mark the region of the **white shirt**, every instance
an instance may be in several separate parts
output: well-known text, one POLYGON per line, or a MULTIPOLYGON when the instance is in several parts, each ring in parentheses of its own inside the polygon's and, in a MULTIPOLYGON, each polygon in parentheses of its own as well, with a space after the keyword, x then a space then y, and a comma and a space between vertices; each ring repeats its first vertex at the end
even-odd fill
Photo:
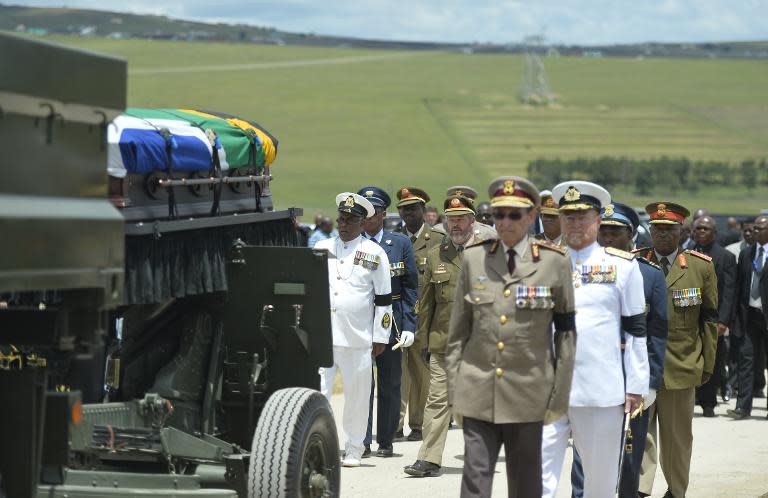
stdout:
POLYGON ((314 248, 328 250, 329 254, 328 262, 333 343, 334 347, 371 348, 373 342, 385 344, 389 342, 392 317, 392 306, 374 306, 374 295, 391 295, 391 283, 389 263, 386 253, 379 245, 361 235, 355 239, 345 243, 338 237, 320 241, 314 248), (376 268, 367 268, 360 259, 355 257, 360 255, 377 262, 376 268))
POLYGON ((607 407, 625 404, 625 393, 644 395, 648 392, 650 374, 645 337, 636 337, 626 333, 624 354, 621 349, 621 318, 645 314, 645 302, 643 280, 637 262, 609 254, 596 242, 582 250, 568 249, 574 271, 578 271, 580 276, 589 275, 589 266, 603 266, 606 270, 615 269, 615 281, 610 283, 585 283, 580 277, 574 284, 577 340, 576 357, 570 399, 570 406, 593 407, 607 407), (622 368, 626 371, 626 380, 622 368))
MULTIPOLYGON (((753 299, 750 292, 749 306, 757 308, 763 310, 762 302, 762 298, 753 299)), ((762 264, 763 272, 768 271, 765 265, 766 261, 766 257, 768 257, 768 242, 762 246, 763 250, 763 259, 762 264)), ((760 250, 760 245, 756 244, 755 251, 755 259, 753 259, 752 264, 754 265, 755 263, 759 266, 761 262, 757 260, 760 250)), ((752 275, 750 282, 750 290, 756 276, 753 270, 752 275)))

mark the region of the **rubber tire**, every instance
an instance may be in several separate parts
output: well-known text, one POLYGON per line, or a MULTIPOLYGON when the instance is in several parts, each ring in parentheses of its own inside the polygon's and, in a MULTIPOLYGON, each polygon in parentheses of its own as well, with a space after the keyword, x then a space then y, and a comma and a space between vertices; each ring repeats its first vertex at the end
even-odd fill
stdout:
POLYGON ((252 441, 248 480, 248 496, 252 498, 303 498, 302 485, 302 473, 304 458, 311 440, 321 447, 326 464, 326 476, 330 483, 332 497, 338 497, 340 492, 340 469, 338 437, 331 407, 326 398, 318 392, 307 388, 289 388, 276 391, 268 400, 260 416, 252 441))

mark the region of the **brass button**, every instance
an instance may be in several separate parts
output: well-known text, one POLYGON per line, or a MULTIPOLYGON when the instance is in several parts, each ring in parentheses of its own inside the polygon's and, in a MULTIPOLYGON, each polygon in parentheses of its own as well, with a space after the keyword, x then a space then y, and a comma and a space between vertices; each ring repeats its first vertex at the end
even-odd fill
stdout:
POLYGON ((511 295, 511 291, 510 289, 506 289, 503 294, 505 298, 506 297, 510 297, 511 295))
POLYGON ((507 323, 508 319, 506 315, 501 315, 500 318, 500 322, 502 325, 507 323))
POLYGON ((501 368, 497 368, 495 372, 496 376, 498 377, 502 376, 503 372, 501 368))
POLYGON ((479 297, 475 297, 474 300, 477 304, 478 303, 480 302, 480 298, 479 297))
POLYGON ((501 342, 501 341, 497 343, 497 348, 500 352, 501 351, 503 350, 505 346, 503 342, 501 342))

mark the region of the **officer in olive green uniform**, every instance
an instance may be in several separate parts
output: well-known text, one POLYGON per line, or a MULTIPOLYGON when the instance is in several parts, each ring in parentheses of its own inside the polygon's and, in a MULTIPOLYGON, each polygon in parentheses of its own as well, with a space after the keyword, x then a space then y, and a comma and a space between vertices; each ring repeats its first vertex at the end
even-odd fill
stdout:
POLYGON ((475 209, 471 199, 467 197, 454 195, 447 198, 444 204, 447 232, 440 244, 428 250, 425 271, 418 306, 417 341, 426 338, 430 354, 430 386, 424 415, 423 440, 416 463, 406 467, 404 472, 417 477, 436 476, 439 472, 451 415, 448 407, 445 350, 448 331, 448 326, 464 248, 475 243, 481 242, 486 239, 475 231, 475 209))
POLYGON ((541 198, 540 217, 540 221, 542 225, 542 232, 534 236, 538 240, 546 240, 559 245, 563 245, 561 231, 559 206, 553 197, 552 192, 548 190, 544 190, 539 193, 541 198))
MULTIPOLYGON (((449 187, 446 192, 446 197, 451 197, 455 196, 468 198, 474 204, 478 198, 478 194, 476 190, 469 186, 458 185, 456 186, 449 187)), ((494 228, 478 221, 474 226, 473 231, 475 237, 486 239, 496 237, 496 232, 494 228)), ((442 234, 446 234, 446 226, 444 222, 443 224, 438 224, 433 227, 433 230, 442 234)))
POLYGON ((500 447, 504 444, 509 497, 542 497, 541 448, 543 422, 558 420, 567 412, 575 358, 576 339, 574 313, 575 305, 571 263, 566 249, 547 241, 539 241, 528 236, 528 227, 535 222, 540 201, 537 187, 525 179, 509 176, 493 180, 489 189, 498 238, 469 247, 465 252, 450 322, 446 359, 450 402, 454 413, 464 417, 465 458, 461 497, 490 497, 493 476, 500 447), (553 355, 552 327, 555 331, 553 355))
POLYGON ((695 251, 679 249, 682 222, 691 214, 685 207, 669 202, 656 202, 645 207, 651 218, 651 236, 654 247, 635 251, 663 269, 668 289, 668 335, 662 388, 658 391, 655 404, 650 408, 648 435, 642 467, 639 491, 646 496, 650 495, 656 471, 657 455, 657 442, 660 449, 660 463, 669 489, 665 496, 684 498, 688 485, 693 438, 692 431, 695 388, 708 380, 714 370, 717 341, 718 302, 716 273, 710 257, 695 251))
MULTIPOLYGON (((422 437, 423 414, 429 388, 429 365, 426 359, 426 336, 418 337, 412 346, 403 350, 402 359, 402 371, 400 417, 395 440, 421 441, 422 437), (406 439, 403 433, 406 410, 408 411, 408 425, 411 431, 406 439)), ((422 289, 428 249, 440 244, 444 234, 435 231, 424 221, 425 205, 431 200, 426 192, 416 187, 402 187, 397 194, 398 201, 397 207, 404 224, 398 231, 411 239, 418 272, 418 288, 422 289)))

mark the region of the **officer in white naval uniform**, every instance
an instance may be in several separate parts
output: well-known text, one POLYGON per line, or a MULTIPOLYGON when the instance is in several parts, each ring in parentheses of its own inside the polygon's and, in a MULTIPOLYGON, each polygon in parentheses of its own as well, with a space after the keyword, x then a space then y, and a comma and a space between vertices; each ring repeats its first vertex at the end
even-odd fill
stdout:
POLYGON ((559 200, 563 241, 568 247, 573 269, 577 336, 576 356, 568 414, 544 428, 542 440, 543 497, 555 497, 569 435, 573 437, 574 443, 582 459, 585 474, 584 498, 614 498, 618 475, 623 415, 636 411, 649 387, 649 368, 646 344, 645 303, 643 281, 638 265, 632 254, 612 248, 603 248, 597 242, 601 207, 610 203, 610 194, 600 186, 588 182, 572 181, 558 184, 553 190, 553 197, 559 200), (626 334, 625 351, 621 349, 622 329, 626 334))
POLYGON ((336 369, 340 369, 345 399, 342 424, 347 439, 342 465, 348 467, 359 467, 364 447, 368 415, 369 396, 371 391, 372 352, 376 356, 383 351, 390 338, 390 327, 392 319, 390 267, 386 253, 382 247, 361 235, 363 220, 376 214, 373 205, 366 199, 358 194, 346 192, 336 196, 339 214, 337 221, 339 236, 318 242, 314 249, 326 249, 329 253, 329 274, 334 363, 332 367, 320 369, 322 392, 330 401, 336 369))

